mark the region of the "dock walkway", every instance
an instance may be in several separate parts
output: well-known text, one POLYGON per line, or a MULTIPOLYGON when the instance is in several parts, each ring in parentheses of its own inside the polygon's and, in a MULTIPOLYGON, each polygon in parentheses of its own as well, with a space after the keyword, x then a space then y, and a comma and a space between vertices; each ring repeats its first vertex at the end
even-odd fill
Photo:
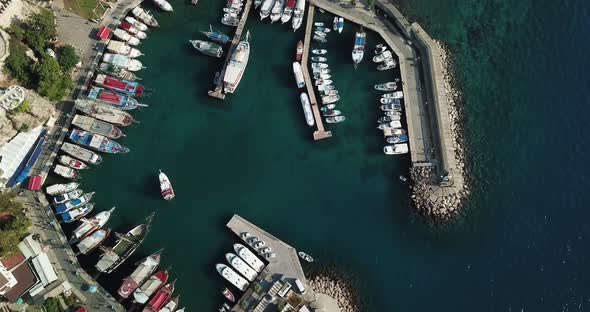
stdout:
POLYGON ((316 97, 313 89, 314 85, 311 80, 307 64, 309 56, 309 52, 311 44, 311 35, 313 32, 313 27, 314 5, 310 3, 308 11, 304 42, 304 47, 301 64, 304 78, 314 117, 317 130, 313 134, 314 140, 318 140, 330 137, 332 136, 331 131, 325 131, 321 114, 318 106, 316 97))
POLYGON ((223 91, 223 79, 227 65, 237 46, 241 39, 242 33, 246 24, 250 9, 252 6, 252 0, 247 0, 234 36, 232 39, 231 45, 227 53, 227 55, 216 84, 214 90, 208 91, 208 95, 212 97, 217 98, 222 100, 225 99, 225 94, 223 91))

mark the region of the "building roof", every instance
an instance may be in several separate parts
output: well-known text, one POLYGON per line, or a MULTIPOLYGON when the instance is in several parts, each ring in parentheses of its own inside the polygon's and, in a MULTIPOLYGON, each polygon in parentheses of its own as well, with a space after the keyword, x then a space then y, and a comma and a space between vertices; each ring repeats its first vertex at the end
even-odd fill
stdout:
POLYGON ((21 251, 25 258, 29 259, 30 258, 36 257, 38 255, 42 253, 42 249, 39 243, 35 240, 34 240, 32 235, 28 235, 30 236, 25 237, 18 245, 19 250, 21 251))
POLYGON ((42 177, 38 175, 34 175, 29 178, 28 189, 31 190, 36 191, 40 190, 40 189, 42 182, 42 177))
POLYGON ((54 281, 57 280, 57 276, 50 261, 48 257, 45 253, 41 253, 31 261, 40 279, 43 286, 47 286, 54 281))
POLYGON ((105 26, 101 26, 97 33, 97 36, 102 39, 107 39, 110 35, 112 30, 105 26))
POLYGON ((4 297, 8 299, 11 302, 16 302, 22 295, 24 293, 37 283, 37 279, 32 270, 28 264, 22 262, 27 258, 20 252, 15 255, 11 257, 7 258, 3 258, 1 261, 8 270, 12 270, 11 272, 17 280, 17 284, 4 294, 4 297))
POLYGON ((21 132, 18 134, 9 142, 0 147, 0 167, 2 174, 0 178, 5 178, 7 183, 10 183, 13 178, 18 172, 19 167, 25 162, 30 150, 33 148, 38 138, 42 131, 42 127, 37 127, 27 132, 21 132))

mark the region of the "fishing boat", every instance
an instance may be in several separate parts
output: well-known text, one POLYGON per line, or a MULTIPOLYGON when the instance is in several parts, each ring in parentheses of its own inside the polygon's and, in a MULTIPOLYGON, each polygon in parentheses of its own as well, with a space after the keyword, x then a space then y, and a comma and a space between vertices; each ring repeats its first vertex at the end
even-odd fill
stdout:
POLYGON ((66 223, 70 223, 78 220, 82 218, 92 211, 94 207, 94 203, 88 203, 79 207, 72 209, 61 214, 58 214, 58 216, 61 220, 62 221, 66 223))
POLYGON ((236 15, 238 14, 229 13, 225 13, 221 21, 221 23, 227 26, 237 27, 240 21, 238 16, 236 15))
POLYGON ((113 125, 103 121, 98 120, 94 118, 78 114, 76 114, 73 119, 72 122, 73 125, 82 130, 89 131, 98 134, 103 135, 111 139, 116 139, 122 137, 123 135, 122 131, 117 127, 113 125))
POLYGON ((260 12, 260 20, 262 20, 269 16, 273 7, 275 3, 275 0, 264 0, 261 7, 260 12))
POLYGON ((163 270, 165 271, 160 271, 152 275, 138 288, 133 292, 133 297, 135 302, 137 302, 141 304, 145 304, 154 293, 158 290, 167 282, 169 275, 168 270, 163 270))
POLYGON ((115 91, 124 94, 128 96, 139 96, 143 95, 144 91, 144 87, 137 82, 111 77, 104 74, 98 74, 94 81, 95 85, 115 91))
MULTIPOLYGON (((77 100, 75 105, 76 109, 91 117, 104 121, 117 126, 127 126, 135 121, 132 116, 128 113, 124 111, 114 107, 87 100, 77 100)), ((78 158, 77 156, 73 155, 74 156, 78 158)))
POLYGON ((395 60, 391 57, 386 59, 385 59, 383 64, 378 65, 377 68, 379 71, 383 71, 391 69, 395 67, 396 67, 397 64, 395 60))
POLYGON ((334 109, 337 106, 334 104, 329 104, 322 106, 320 109, 321 112, 326 112, 326 111, 334 109))
POLYGON ((75 190, 79 187, 79 183, 77 182, 69 182, 71 183, 63 184, 54 184, 46 188, 46 192, 48 195, 55 196, 64 194, 75 190))
POLYGON ((252 283, 256 278, 258 274, 258 273, 247 264, 240 258, 236 255, 232 253, 226 253, 226 259, 229 264, 238 272, 248 280, 252 283))
POLYGON ((314 62, 326 62, 327 60, 327 58, 326 57, 318 56, 314 56, 310 59, 314 62))
POLYGON ((137 46, 140 42, 140 40, 129 33, 123 29, 117 28, 113 33, 114 37, 115 37, 123 41, 132 46, 137 46))
POLYGON ((64 165, 73 169, 79 170, 84 169, 88 169, 87 165, 81 161, 73 158, 66 155, 61 155, 58 159, 59 162, 64 165))
POLYGON ((107 63, 101 63, 98 68, 98 71, 106 74, 115 77, 128 80, 137 80, 138 78, 136 75, 131 72, 120 66, 115 65, 107 63))
POLYGON ((362 32, 356 32, 354 45, 352 53, 352 57, 354 64, 355 69, 362 60, 364 55, 365 42, 366 38, 366 33, 361 31, 362 32))
POLYGON ((392 52, 390 51, 384 51, 384 52, 377 55, 373 57, 372 61, 376 63, 378 63, 382 62, 386 59, 391 58, 393 58, 392 52))
POLYGON ((233 247, 234 247, 234 251, 249 265, 258 272, 261 272, 264 268, 264 263, 257 258, 248 248, 240 244, 234 244, 233 247))
POLYGON ((105 241, 110 234, 111 230, 107 228, 103 229, 100 229, 89 235, 81 240, 76 246, 80 253, 85 255, 89 253, 105 241))
POLYGON ((327 110, 321 113, 325 117, 330 117, 337 116, 342 114, 341 111, 337 110, 327 110))
POLYGON ((137 71, 143 68, 142 63, 138 60, 136 60, 124 55, 108 53, 104 53, 102 61, 106 63, 118 66, 129 71, 137 71))
POLYGON ((247 31, 245 40, 239 42, 227 65, 225 72, 224 79, 223 77, 224 91, 226 93, 234 93, 235 89, 236 89, 240 82, 248 62, 250 52, 249 35, 249 31, 247 31))
POLYGON ((210 42, 201 40, 189 40, 189 41, 195 49, 207 55, 219 58, 220 57, 222 56, 223 52, 223 48, 219 45, 215 43, 210 42))
POLYGON ((157 27, 160 25, 159 24, 155 18, 146 11, 144 10, 139 6, 136 6, 131 12, 132 14, 144 23, 149 26, 153 27, 157 27))
POLYGON ((325 49, 313 49, 312 52, 313 54, 318 55, 323 55, 327 53, 328 51, 325 49))
POLYGON ((211 40, 218 42, 222 44, 226 44, 229 40, 229 37, 226 35, 218 31, 213 31, 211 25, 210 26, 210 30, 208 31, 202 31, 202 32, 205 36, 211 40))
POLYGON ((175 281, 166 285, 157 291, 153 298, 149 301, 147 305, 142 311, 145 312, 156 312, 163 308, 168 301, 170 299, 175 288, 175 281))
POLYGON ((164 173, 160 170, 159 173, 159 180, 160 184, 161 192, 162 195, 165 200, 170 200, 174 198, 175 194, 172 186, 166 174, 164 173))
POLYGON ((337 29, 339 33, 341 33, 343 29, 344 21, 343 17, 339 17, 338 19, 337 26, 338 29, 337 29))
POLYGON ((115 40, 110 40, 106 48, 108 51, 127 56, 131 58, 136 58, 142 55, 144 55, 138 49, 134 48, 133 48, 124 42, 115 40))
POLYGON ((397 92, 387 93, 383 94, 382 97, 385 98, 402 99, 403 97, 403 91, 395 91, 397 92))
POLYGON ((397 84, 394 82, 386 82, 388 83, 379 84, 375 85, 374 88, 375 90, 382 91, 395 91, 397 88, 397 84))
POLYGON ((57 205, 79 197, 84 193, 81 189, 76 189, 68 193, 67 191, 67 193, 55 196, 52 200, 52 204, 57 205))
POLYGON ((328 104, 336 102, 336 101, 340 100, 340 96, 338 95, 329 95, 331 96, 326 96, 322 97, 322 103, 324 104, 328 104))
POLYGON ((408 153, 409 149, 407 143, 401 143, 397 144, 384 146, 383 150, 386 155, 396 155, 408 153))
POLYGON ((247 280, 242 277, 232 269, 227 266, 223 264, 218 264, 217 263, 216 268, 219 274, 236 287, 242 291, 246 290, 248 286, 248 284, 247 280))
POLYGON ((292 23, 292 27, 294 31, 295 31, 301 27, 305 12, 305 0, 296 0, 296 3, 295 8, 293 12, 292 23))
POLYGON ((134 252, 143 241, 148 234, 152 218, 153 218, 154 214, 152 214, 146 219, 146 223, 136 226, 124 235, 118 235, 118 240, 114 247, 105 250, 103 254, 95 266, 98 271, 104 273, 110 273, 116 269, 121 264, 134 252))
POLYGON ((147 38, 147 34, 134 26, 130 23, 124 20, 119 23, 119 27, 124 30, 126 31, 133 36, 137 38, 142 40, 146 38, 147 38))
POLYGON ((281 19, 282 13, 283 13, 283 9, 285 4, 285 0, 276 0, 271 11, 270 17, 271 21, 271 23, 273 23, 281 19))
POLYGON ((126 18, 125 16, 125 21, 131 24, 138 29, 142 31, 145 31, 149 28, 145 24, 139 21, 133 17, 131 16, 127 16, 126 18))
POLYGON ((380 107, 382 111, 401 111, 401 105, 393 104, 383 104, 385 105, 381 105, 380 107))
POLYGON ((328 117, 325 119, 327 123, 333 124, 334 123, 339 123, 345 121, 345 116, 340 115, 338 116, 328 117))
POLYGON ((55 206, 56 213, 63 213, 83 205, 89 202, 92 198, 95 193, 96 192, 88 192, 90 193, 86 193, 81 196, 59 204, 55 206))
POLYGON ((305 87, 305 81, 303 75, 301 66, 299 62, 293 62, 293 70, 295 78, 297 85, 298 88, 302 88, 305 87))
POLYGON ((397 135, 391 136, 386 138, 387 143, 393 144, 402 143, 408 142, 408 136, 404 134, 400 134, 402 135, 397 135))
POLYGON ((314 34, 313 39, 318 42, 321 43, 326 43, 327 41, 327 39, 325 37, 314 34))
POLYGON ((392 120, 392 121, 381 123, 378 125, 378 129, 382 130, 386 128, 394 128, 394 129, 403 127, 402 126, 401 121, 397 120, 392 120))
POLYGON ((75 129, 72 129, 68 137, 71 141, 78 144, 100 152, 110 153, 114 154, 125 153, 129 152, 129 149, 112 140, 109 139, 104 136, 98 134, 94 134, 88 131, 84 131, 75 129))
POLYGON ((306 121, 308 125, 309 126, 313 126, 315 123, 310 103, 307 93, 303 92, 302 92, 300 96, 300 98, 304 113, 306 121))
POLYGON ((296 52, 296 61, 300 62, 302 58, 304 45, 302 41, 300 40, 297 45, 296 52))
POLYGON ((386 50, 387 52, 387 46, 383 44, 378 44, 375 49, 374 52, 375 55, 378 55, 384 53, 386 50))
POLYGON ((311 262, 315 262, 314 261, 313 257, 312 257, 304 252, 300 251, 299 250, 298 255, 299 257, 304 260, 311 263, 311 262))
POLYGON ((117 292, 122 298, 127 298, 143 283, 154 273, 160 263, 162 250, 160 250, 155 253, 145 258, 139 263, 137 267, 128 277, 124 278, 122 284, 119 288, 117 292))
POLYGON ((283 12, 281 18, 281 23, 283 23, 283 24, 287 22, 291 19, 296 1, 297 0, 286 0, 286 1, 283 12))
POLYGON ((131 110, 136 108, 140 106, 146 106, 145 104, 141 104, 135 99, 129 96, 119 94, 115 92, 100 87, 92 86, 88 93, 87 98, 98 101, 103 104, 109 105, 123 110, 131 110))
POLYGON ((231 291, 226 287, 222 292, 222 294, 227 300, 231 302, 235 302, 235 297, 231 291))
POLYGON ((400 105, 401 103, 400 99, 394 98, 381 98, 380 101, 381 104, 395 104, 400 105))
POLYGON ((83 239, 97 230, 103 227, 109 219, 116 207, 114 207, 107 211, 102 211, 92 217, 87 219, 83 218, 80 219, 81 223, 73 232, 72 236, 70 240, 70 244, 72 244, 83 239))
POLYGON ((75 180, 79 177, 79 173, 75 170, 71 168, 61 165, 60 166, 59 164, 54 167, 53 171, 60 176, 67 179, 71 179, 75 180))
POLYGON ((178 306, 179 304, 179 296, 176 297, 171 299, 157 312, 174 312, 178 306))
POLYGON ((168 12, 172 12, 173 10, 173 8, 169 2, 165 0, 153 0, 154 3, 161 9, 168 12))

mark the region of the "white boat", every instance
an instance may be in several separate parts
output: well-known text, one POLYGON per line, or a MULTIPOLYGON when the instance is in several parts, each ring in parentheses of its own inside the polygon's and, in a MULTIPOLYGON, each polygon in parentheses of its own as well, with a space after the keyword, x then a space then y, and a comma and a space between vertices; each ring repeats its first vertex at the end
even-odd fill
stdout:
POLYGON ((328 79, 318 79, 315 81, 315 85, 317 86, 322 85, 329 85, 333 83, 333 81, 328 79))
POLYGON ((172 12, 173 10, 173 8, 169 2, 165 0, 153 0, 153 1, 157 6, 163 10, 168 12, 172 12))
POLYGON ((60 219, 64 222, 66 223, 70 223, 80 219, 81 218, 85 216, 90 212, 92 211, 94 207, 94 203, 89 203, 81 206, 68 211, 62 214, 59 214, 60 219))
POLYGON ((217 263, 216 268, 219 274, 236 287, 242 291, 246 290, 248 286, 248 282, 242 277, 232 269, 227 266, 223 264, 218 264, 217 263))
POLYGON ((159 170, 159 179, 161 191, 161 193, 164 199, 168 201, 174 198, 175 194, 172 186, 166 174, 159 170))
POLYGON ((391 117, 399 115, 401 116, 401 108, 400 106, 400 110, 396 110, 384 111, 384 115, 390 117, 391 117))
POLYGON ((289 21, 291 18, 293 14, 295 3, 296 5, 296 0, 286 0, 286 4, 285 4, 283 12, 281 18, 281 23, 283 23, 283 24, 289 21))
POLYGON ((378 65, 377 68, 378 70, 383 71, 388 70, 393 68, 397 65, 395 60, 391 57, 386 59, 385 59, 383 64, 378 65))
POLYGON ((130 16, 126 16, 128 17, 125 17, 125 21, 129 22, 131 24, 135 27, 142 31, 145 31, 149 28, 145 24, 130 16))
POLYGON ((79 160, 78 160, 66 155, 62 155, 58 157, 59 164, 60 163, 68 167, 79 170, 82 169, 87 169, 89 168, 86 164, 79 160))
POLYGON ((328 33, 332 30, 330 28, 322 27, 317 27, 316 30, 317 31, 323 32, 327 34, 328 33))
POLYGON ((138 49, 134 48, 133 48, 124 42, 115 40, 110 40, 106 48, 109 51, 119 54, 127 56, 131 58, 135 58, 140 56, 143 55, 138 49))
POLYGON ((401 105, 395 104, 383 104, 385 105, 381 105, 381 107, 380 107, 382 111, 401 111, 401 105))
POLYGON ((76 179, 80 176, 79 175, 77 171, 71 168, 61 165, 59 165, 59 164, 55 166, 53 171, 57 174, 67 179, 76 179))
POLYGON ((139 44, 140 43, 139 39, 133 36, 126 31, 122 29, 118 28, 113 33, 115 37, 126 42, 130 45, 135 46, 139 44))
POLYGON ((128 298, 134 291, 138 289, 140 285, 148 279, 154 272, 160 263, 162 250, 160 250, 145 258, 139 263, 135 269, 130 275, 123 279, 123 281, 117 292, 122 298, 128 298))
POLYGON ((378 63, 382 62, 386 59, 389 58, 393 58, 392 52, 390 51, 384 51, 384 52, 377 55, 372 58, 373 62, 378 63))
POLYGON ((333 103, 341 99, 339 95, 328 95, 330 96, 326 96, 322 97, 322 103, 324 104, 328 104, 333 103))
POLYGON ((390 116, 383 116, 378 119, 379 124, 380 123, 383 123, 393 121, 397 121, 401 120, 401 113, 399 112, 395 112, 398 114, 394 114, 390 116))
POLYGON ((327 34, 324 32, 316 30, 315 32, 314 30, 314 35, 316 35, 323 38, 327 39, 327 34))
POLYGON ((362 60, 364 55, 365 42, 366 38, 366 33, 361 31, 362 32, 356 32, 355 39, 355 41, 352 53, 352 59, 354 63, 355 69, 362 60))
POLYGON ((387 46, 383 44, 378 44, 376 47, 374 52, 376 55, 381 54, 387 50, 387 46))
POLYGON ((237 27, 239 23, 239 17, 235 14, 229 13, 225 13, 221 21, 221 23, 228 26, 237 27))
POLYGON ((88 219, 84 218, 80 219, 81 223, 73 232, 70 242, 80 241, 80 240, 89 235, 95 231, 103 227, 109 219, 115 209, 115 206, 109 210, 100 212, 94 216, 88 219))
POLYGON ((299 253, 298 251, 298 256, 302 259, 308 262, 314 262, 314 258, 309 255, 301 251, 299 253))
POLYGON ((394 104, 399 105, 401 104, 400 99, 396 98, 387 98, 383 97, 380 99, 380 103, 383 104, 394 104))
POLYGON ((328 117, 325 119, 327 123, 333 124, 334 123, 339 123, 345 121, 345 116, 340 115, 338 116, 328 117))
POLYGON ((397 84, 394 82, 386 82, 388 83, 379 84, 374 86, 374 89, 380 91, 395 91, 397 88, 397 84))
POLYGON ((305 81, 303 75, 301 66, 299 62, 294 62, 293 65, 293 70, 295 78, 297 85, 298 88, 302 88, 305 87, 305 81))
POLYGON ((179 296, 176 296, 168 301, 158 312, 178 312, 176 309, 178 308, 179 302, 179 296))
POLYGON ((52 200, 52 204, 57 205, 79 197, 84 193, 81 189, 76 189, 72 191, 64 194, 55 196, 52 200))
POLYGON ((249 265, 258 272, 261 272, 264 268, 264 263, 260 260, 246 247, 240 244, 234 244, 234 249, 237 254, 249 265))
POLYGON ((320 63, 312 62, 311 65, 312 68, 316 68, 325 69, 329 67, 329 65, 325 63, 320 63))
POLYGON ((69 182, 71 183, 63 184, 55 184, 47 187, 45 192, 49 195, 54 196, 64 194, 72 191, 77 189, 79 187, 79 183, 77 182, 69 182))
POLYGON ((325 112, 329 110, 331 110, 335 108, 337 106, 334 104, 329 104, 322 106, 320 109, 320 111, 325 112))
POLYGON ((271 21, 271 23, 273 23, 281 19, 285 2, 285 0, 277 0, 273 6, 270 17, 271 21))
POLYGON ((339 94, 338 90, 324 90, 323 93, 324 96, 334 95, 338 95, 339 94))
POLYGON ((234 51, 226 68, 224 78, 223 77, 224 91, 226 93, 234 93, 235 89, 236 89, 240 82, 248 62, 250 52, 249 37, 249 31, 248 31, 244 40, 240 41, 234 51))
POLYGON ((337 110, 325 110, 327 111, 323 111, 322 114, 324 117, 328 117, 337 116, 342 114, 341 111, 337 110))
POLYGON ((386 93, 381 96, 384 98, 389 98, 398 99, 402 99, 403 97, 403 91, 395 91, 397 92, 390 93, 386 93))
POLYGON ((338 30, 338 16, 335 16, 333 22, 333 30, 336 31, 338 30))
POLYGON ((386 128, 401 128, 402 126, 401 121, 397 120, 393 120, 388 122, 382 123, 378 125, 378 129, 380 129, 382 130, 386 128))
POLYGON ((322 22, 314 22, 314 26, 319 27, 323 27, 324 25, 324 23, 322 22))
POLYGON ((408 153, 409 149, 407 143, 398 143, 400 144, 389 145, 385 146, 383 150, 385 154, 390 155, 395 155, 408 153))
POLYGON ((262 20, 269 16, 273 7, 275 0, 264 0, 261 7, 260 12, 260 19, 262 20))
POLYGON ((315 123, 310 103, 307 93, 303 92, 302 94, 301 92, 300 98, 304 113, 306 121, 308 125, 309 126, 313 126, 315 123))
POLYGON ((236 255, 232 253, 226 253, 226 259, 231 266, 236 270, 243 276, 251 282, 255 280, 258 275, 258 273, 247 264, 240 258, 236 255))
POLYGON ((314 73, 314 74, 313 78, 317 80, 318 79, 330 79, 331 77, 331 75, 326 73, 322 73, 318 72, 319 73, 314 73))
POLYGON ((132 59, 127 56, 116 54, 108 53, 103 54, 103 62, 121 67, 130 71, 137 71, 143 68, 142 63, 138 60, 132 59))
POLYGON ((310 59, 314 62, 326 62, 327 60, 327 58, 326 57, 318 56, 314 56, 310 59))
POLYGON ((328 51, 325 49, 313 49, 312 52, 313 54, 318 55, 323 55, 327 53, 328 51))
POLYGON ((80 253, 85 255, 89 253, 101 244, 109 235, 111 230, 107 228, 103 229, 100 229, 81 240, 76 246, 80 253))
POLYGON ((131 12, 132 14, 147 25, 153 27, 157 27, 160 25, 159 24, 155 18, 146 11, 144 10, 139 6, 136 6, 131 12))
POLYGON ((96 165, 100 164, 102 160, 101 156, 96 153, 74 144, 66 142, 64 142, 61 148, 61 150, 72 156, 77 158, 83 161, 96 165))
POLYGON ((262 4, 263 0, 254 0, 254 4, 255 8, 256 9, 262 4))
POLYGON ((338 32, 341 33, 343 29, 344 21, 343 17, 339 17, 338 20, 337 26, 338 28, 338 32))
POLYGON ((320 36, 314 34, 313 39, 319 42, 320 43, 326 43, 327 41, 328 40, 324 37, 320 36))
MULTIPOLYGON (((318 91, 323 92, 325 92, 330 91, 335 89, 336 88, 332 85, 326 85, 325 84, 317 86, 318 91)), ((324 102, 323 104, 325 104, 324 102)))
POLYGON ((295 31, 301 27, 303 19, 305 12, 305 0, 296 0, 296 3, 292 19, 292 27, 294 31, 295 31))

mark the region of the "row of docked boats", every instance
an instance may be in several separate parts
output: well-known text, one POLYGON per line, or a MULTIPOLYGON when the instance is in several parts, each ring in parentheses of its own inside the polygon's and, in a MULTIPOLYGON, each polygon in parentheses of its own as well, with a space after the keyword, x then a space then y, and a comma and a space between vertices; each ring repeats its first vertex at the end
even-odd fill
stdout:
POLYGON ((202 31, 201 33, 205 35, 205 36, 212 41, 200 40, 189 40, 189 43, 198 51, 206 55, 214 57, 219 58, 223 55, 223 49, 222 45, 224 45, 229 41, 229 37, 223 33, 219 31, 214 31, 211 25, 209 31, 202 31))
POLYGON ((304 18, 305 10, 305 0, 255 0, 254 2, 255 8, 260 7, 260 19, 263 20, 268 17, 270 17, 271 23, 277 22, 280 20, 283 24, 291 21, 293 30, 295 31, 301 27, 304 18))
POLYGON ((223 9, 224 14, 220 22, 226 26, 237 27, 240 21, 240 14, 242 13, 244 6, 244 0, 228 0, 225 7, 223 9))
POLYGON ((386 45, 382 44, 376 45, 375 52, 374 50, 375 55, 372 60, 374 62, 379 64, 377 67, 378 70, 383 71, 395 68, 398 65, 394 58, 392 51, 388 50, 386 45))

